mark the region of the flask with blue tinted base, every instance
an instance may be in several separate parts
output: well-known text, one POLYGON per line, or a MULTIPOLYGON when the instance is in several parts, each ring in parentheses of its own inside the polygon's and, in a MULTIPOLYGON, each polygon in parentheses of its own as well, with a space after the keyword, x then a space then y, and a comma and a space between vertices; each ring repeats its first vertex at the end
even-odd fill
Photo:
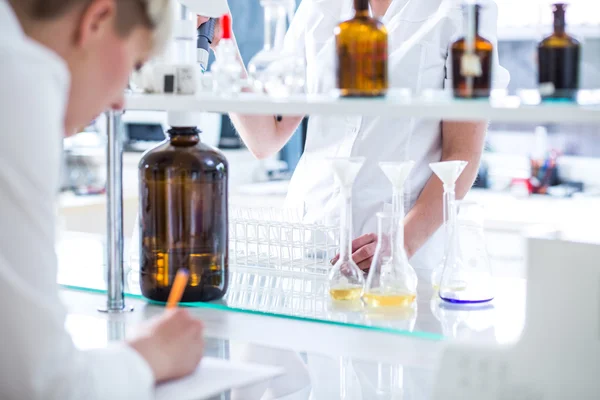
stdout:
POLYGON ((470 304, 485 303, 494 299, 493 279, 483 236, 483 210, 478 204, 470 202, 461 202, 453 201, 450 207, 447 231, 450 236, 439 289, 439 295, 441 299, 447 302, 459 304, 470 304))

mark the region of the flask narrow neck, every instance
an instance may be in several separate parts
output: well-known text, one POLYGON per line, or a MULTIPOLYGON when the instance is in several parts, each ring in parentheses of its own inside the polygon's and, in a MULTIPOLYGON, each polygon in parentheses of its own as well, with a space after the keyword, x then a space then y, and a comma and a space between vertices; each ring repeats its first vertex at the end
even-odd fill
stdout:
POLYGON ((392 202, 392 211, 393 213, 402 217, 404 216, 404 191, 405 190, 394 187, 393 189, 392 202))
POLYGON ((458 242, 457 219, 458 206, 455 197, 454 187, 452 190, 449 194, 448 204, 447 211, 447 242, 446 257, 456 257, 458 254, 459 243, 458 242))
POLYGON ((397 212, 395 209, 393 216, 391 223, 392 223, 391 230, 391 254, 392 258, 398 257, 405 252, 404 227, 404 217, 405 213, 404 200, 404 191, 400 190, 398 196, 399 199, 397 207, 397 212))
POLYGON ((444 185, 443 208, 443 221, 445 232, 445 253, 447 254, 450 249, 450 238, 452 233, 450 223, 450 218, 453 212, 452 208, 456 202, 455 193, 455 187, 453 186, 444 185))
POLYGON ((352 196, 351 189, 347 188, 342 188, 342 195, 344 199, 344 203, 342 209, 341 216, 340 239, 340 259, 343 261, 349 261, 352 257, 352 196))
POLYGON ((283 47, 283 43, 287 27, 287 12, 285 8, 282 4, 272 3, 263 4, 264 10, 264 44, 263 49, 268 51, 275 50, 281 50, 283 47))

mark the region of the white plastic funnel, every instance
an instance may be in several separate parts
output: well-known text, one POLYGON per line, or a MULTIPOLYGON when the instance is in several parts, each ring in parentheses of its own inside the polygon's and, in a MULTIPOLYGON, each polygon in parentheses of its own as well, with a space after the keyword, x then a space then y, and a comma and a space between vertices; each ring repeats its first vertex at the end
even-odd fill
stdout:
POLYGON ((457 180, 460 176, 464 170, 468 163, 467 161, 449 161, 443 162, 433 163, 429 164, 434 173, 438 176, 445 186, 454 186, 457 180))
POLYGON ((403 191, 405 182, 413 168, 415 163, 414 161, 409 161, 405 162, 382 162, 378 164, 391 183, 394 188, 399 191, 403 191))
POLYGON ((337 181, 343 188, 347 189, 351 188, 355 180, 365 161, 365 158, 361 157, 354 157, 350 158, 332 158, 330 159, 333 171, 337 181))

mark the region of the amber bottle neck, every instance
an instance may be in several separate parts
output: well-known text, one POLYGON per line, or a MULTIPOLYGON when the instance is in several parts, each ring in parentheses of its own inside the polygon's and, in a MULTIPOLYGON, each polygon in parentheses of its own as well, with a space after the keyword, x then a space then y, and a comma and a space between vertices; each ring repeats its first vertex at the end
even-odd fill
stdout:
POLYGON ((200 130, 195 127, 173 127, 166 132, 169 136, 170 143, 175 146, 181 147, 194 146, 200 142, 200 130))
POLYGON ((560 7, 554 10, 554 33, 557 35, 564 35, 566 30, 566 23, 565 12, 564 8, 560 7))
POLYGON ((369 0, 354 0, 355 15, 360 16, 368 16, 370 12, 369 9, 369 0))
MULTIPOLYGON (((479 35, 480 21, 480 6, 476 5, 474 5, 472 10, 474 17, 474 34, 476 38, 479 35)), ((469 32, 470 20, 469 22, 470 14, 470 10, 466 7, 464 11, 465 31, 465 36, 467 37, 469 36, 469 32)))

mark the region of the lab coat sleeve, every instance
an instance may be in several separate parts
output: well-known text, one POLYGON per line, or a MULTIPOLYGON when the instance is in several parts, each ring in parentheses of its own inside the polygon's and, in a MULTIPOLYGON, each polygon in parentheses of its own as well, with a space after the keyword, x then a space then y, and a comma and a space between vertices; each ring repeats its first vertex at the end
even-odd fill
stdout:
MULTIPOLYGON (((494 0, 485 0, 480 2, 482 6, 480 14, 480 35, 488 40, 492 43, 494 48, 492 74, 492 85, 493 89, 506 89, 510 81, 510 72, 500 65, 499 58, 497 33, 498 29, 498 6, 494 0)), ((453 14, 455 21, 456 31, 453 40, 464 35, 464 18, 462 12, 457 9, 453 14)), ((444 82, 444 87, 447 91, 452 89, 452 61, 450 52, 448 52, 446 63, 446 78, 444 82)))
POLYGON ((307 25, 312 0, 303 0, 300 4, 294 16, 284 40, 284 52, 301 57, 305 57, 305 41, 306 23, 307 25))
POLYGON ((69 84, 62 82, 49 72, 49 65, 3 59, 1 83, 2 87, 0 117, 2 124, 2 143, 0 147, 0 302, 2 306, 0 328, 0 399, 5 400, 80 400, 112 399, 119 400, 139 400, 153 397, 154 378, 148 365, 139 355, 125 345, 117 345, 106 350, 83 351, 77 349, 65 329, 66 311, 60 300, 57 282, 57 261, 54 244, 55 236, 55 212, 54 201, 58 187, 63 126, 64 106, 69 84))

